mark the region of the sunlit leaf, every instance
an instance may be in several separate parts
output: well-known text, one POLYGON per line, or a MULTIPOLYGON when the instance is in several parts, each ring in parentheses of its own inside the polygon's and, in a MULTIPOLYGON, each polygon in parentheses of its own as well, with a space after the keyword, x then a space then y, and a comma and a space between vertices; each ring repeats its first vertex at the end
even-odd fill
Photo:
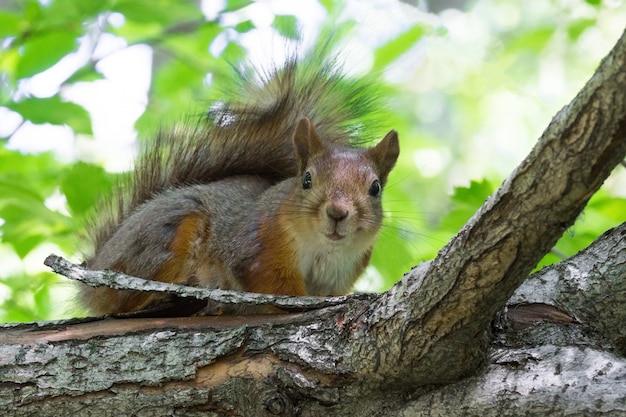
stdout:
POLYGON ((9 298, 4 302, 0 311, 0 322, 29 322, 48 319, 53 312, 52 310, 54 306, 50 297, 50 289, 54 283, 58 282, 57 276, 49 272, 33 275, 16 274, 16 275, 0 279, 0 285, 9 289, 9 298))
POLYGON ((228 62, 232 62, 232 63, 240 61, 245 55, 246 51, 240 44, 233 42, 229 42, 226 47, 222 53, 221 57, 228 62))
POLYGON ((272 26, 283 36, 290 39, 299 39, 299 33, 298 22, 296 17, 292 15, 277 15, 274 19, 272 26))
POLYGON ((568 35, 572 41, 576 41, 588 28, 593 27, 596 23, 596 19, 579 19, 570 24, 567 30, 568 35))
POLYGON ((84 216, 96 203, 103 192, 111 187, 112 181, 112 176, 105 171, 102 167, 80 162, 73 165, 70 169, 65 172, 61 182, 61 190, 67 199, 67 203, 73 215, 80 216, 84 216))
MULTIPOLYGON (((91 0, 87 1, 67 1, 63 3, 68 3, 75 7, 78 15, 84 19, 90 17, 95 16, 99 13, 106 10, 106 9, 110 4, 110 0, 91 0)), ((57 1, 53 3, 62 3, 57 1)))
POLYGON ((442 225, 450 230, 457 231, 469 220, 482 205, 489 196, 493 193, 494 189, 492 185, 486 180, 471 182, 469 187, 456 187, 451 198, 452 208, 441 221, 442 225))
POLYGON ((66 221, 60 213, 52 212, 43 204, 31 204, 16 203, 4 205, 0 207, 0 218, 4 219, 5 223, 0 226, 1 237, 2 241, 11 245, 22 259, 32 250, 40 244, 44 242, 52 235, 58 231, 65 229, 66 221))
POLYGON ((62 164, 56 159, 52 153, 45 153, 24 155, 19 152, 0 147, 0 183, 5 192, 0 194, 0 204, 7 199, 9 200, 14 198, 14 193, 18 193, 20 199, 24 199, 29 195, 37 201, 43 201, 47 195, 51 194, 58 185, 58 176, 62 170, 62 164))
POLYGON ((48 98, 28 98, 18 102, 8 104, 7 107, 15 111, 28 120, 34 123, 39 124, 48 123, 56 125, 68 125, 78 133, 91 134, 91 123, 90 116, 84 108, 76 104, 63 101, 58 95, 48 98))
POLYGON ((18 32, 20 22, 20 18, 18 15, 4 11, 0 11, 0 38, 7 36, 16 36, 18 32))
POLYGON ((26 202, 30 201, 36 204, 43 204, 44 199, 41 195, 30 187, 20 183, 16 183, 5 181, 0 179, 0 195, 3 195, 0 199, 0 207, 8 202, 8 201, 15 200, 26 202))
POLYGON ((163 30, 163 26, 156 22, 139 22, 132 20, 126 20, 123 26, 116 28, 111 28, 111 33, 125 39, 129 44, 133 44, 145 42, 149 40, 153 41, 160 38, 163 30))
POLYGON ((203 16, 199 9, 190 2, 181 2, 165 0, 123 0, 115 2, 113 10, 123 14, 127 20, 145 23, 158 23, 162 25, 168 25, 188 20, 202 20, 203 16))
POLYGON ((103 75, 95 70, 94 64, 89 63, 81 68, 74 72, 74 74, 65 81, 65 84, 69 84, 77 82, 86 82, 104 79, 103 75))
POLYGON ((522 32, 507 44, 507 51, 510 53, 516 53, 522 50, 538 51, 543 49, 555 33, 555 27, 551 26, 546 26, 542 27, 539 27, 529 31, 522 32))
POLYGON ((386 290, 414 265, 414 260, 409 242, 416 242, 410 230, 406 229, 407 226, 392 220, 386 220, 384 225, 377 239, 375 247, 372 256, 371 262, 381 274, 384 280, 384 287, 376 290, 386 290))
POLYGON ((408 30, 377 49, 374 54, 374 71, 380 71, 397 59, 415 45, 423 36, 426 32, 426 27, 422 24, 416 24, 408 30))
POLYGON ((255 26, 252 22, 251 20, 246 20, 234 26, 233 29, 240 33, 245 33, 255 28, 255 26))
POLYGON ((336 6, 336 2, 331 0, 320 0, 320 3, 329 13, 333 11, 334 7, 336 6))
POLYGON ((235 11, 243 8, 253 3, 253 1, 249 0, 227 0, 226 5, 226 6, 222 11, 222 13, 235 11))
POLYGON ((17 78, 23 78, 28 77, 43 71, 51 67, 63 57, 77 48, 77 43, 76 34, 72 32, 57 31, 52 33, 43 34, 29 39, 21 45, 22 54, 17 66, 16 74, 17 78))

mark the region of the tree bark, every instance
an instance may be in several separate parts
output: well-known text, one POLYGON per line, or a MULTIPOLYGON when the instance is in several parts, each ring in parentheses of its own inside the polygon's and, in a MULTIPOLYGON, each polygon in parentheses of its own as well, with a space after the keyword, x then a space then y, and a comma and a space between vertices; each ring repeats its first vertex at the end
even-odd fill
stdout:
MULTIPOLYGON (((84 321, 10 326, 0 332, 0 406, 9 415, 113 415, 318 416, 322 415, 397 416, 478 414, 485 415, 605 415, 626 412, 625 314, 626 287, 626 223, 610 231, 577 256, 528 277, 531 270, 581 212, 588 200, 626 154, 626 35, 623 36, 576 98, 557 114, 527 158, 432 262, 416 267, 385 294, 325 300, 271 299, 257 295, 259 302, 296 306, 293 313, 275 316, 150 319, 96 319, 84 321)), ((245 295, 247 302, 255 302, 255 296, 245 295)))

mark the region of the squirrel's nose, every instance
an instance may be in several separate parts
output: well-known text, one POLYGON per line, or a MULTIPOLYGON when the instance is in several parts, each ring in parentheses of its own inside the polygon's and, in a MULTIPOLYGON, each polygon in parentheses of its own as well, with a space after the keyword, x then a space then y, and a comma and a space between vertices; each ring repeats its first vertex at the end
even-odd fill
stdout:
POLYGON ((337 222, 338 222, 348 217, 349 211, 348 207, 340 204, 329 204, 326 209, 328 217, 337 222))

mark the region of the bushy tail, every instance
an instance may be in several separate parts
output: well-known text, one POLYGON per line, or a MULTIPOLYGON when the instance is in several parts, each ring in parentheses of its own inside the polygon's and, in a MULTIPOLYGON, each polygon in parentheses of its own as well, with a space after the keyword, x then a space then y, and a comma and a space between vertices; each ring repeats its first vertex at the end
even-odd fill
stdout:
POLYGON ((161 131, 139 156, 133 171, 97 216, 98 220, 90 229, 96 251, 105 243, 129 214, 137 207, 165 189, 191 184, 206 183, 234 175, 251 174, 277 181, 296 175, 297 165, 292 144, 292 136, 298 121, 303 117, 311 119, 321 138, 338 145, 356 145, 369 142, 379 133, 380 109, 378 105, 379 87, 371 76, 349 77, 344 75, 336 61, 322 53, 313 53, 301 59, 291 58, 282 67, 266 72, 246 68, 236 71, 236 88, 212 103, 206 117, 194 126, 181 126, 161 131))

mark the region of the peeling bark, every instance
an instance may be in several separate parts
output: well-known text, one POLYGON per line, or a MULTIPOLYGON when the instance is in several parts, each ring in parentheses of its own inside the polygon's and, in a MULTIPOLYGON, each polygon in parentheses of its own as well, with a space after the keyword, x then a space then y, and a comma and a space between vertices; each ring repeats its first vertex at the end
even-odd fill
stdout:
POLYGON ((105 318, 83 321, 9 326, 0 331, 0 407, 8 416, 85 415, 288 416, 353 415, 366 416, 505 415, 616 415, 626 411, 625 317, 626 289, 626 223, 608 232, 579 255, 528 277, 529 273, 583 209, 588 200, 626 154, 626 40, 625 34, 576 98, 557 114, 529 155, 433 262, 416 267, 385 294, 327 299, 303 299, 270 296, 203 293, 207 297, 222 297, 223 302, 273 303, 289 310, 289 314, 249 317, 139 318, 125 319, 105 318))

